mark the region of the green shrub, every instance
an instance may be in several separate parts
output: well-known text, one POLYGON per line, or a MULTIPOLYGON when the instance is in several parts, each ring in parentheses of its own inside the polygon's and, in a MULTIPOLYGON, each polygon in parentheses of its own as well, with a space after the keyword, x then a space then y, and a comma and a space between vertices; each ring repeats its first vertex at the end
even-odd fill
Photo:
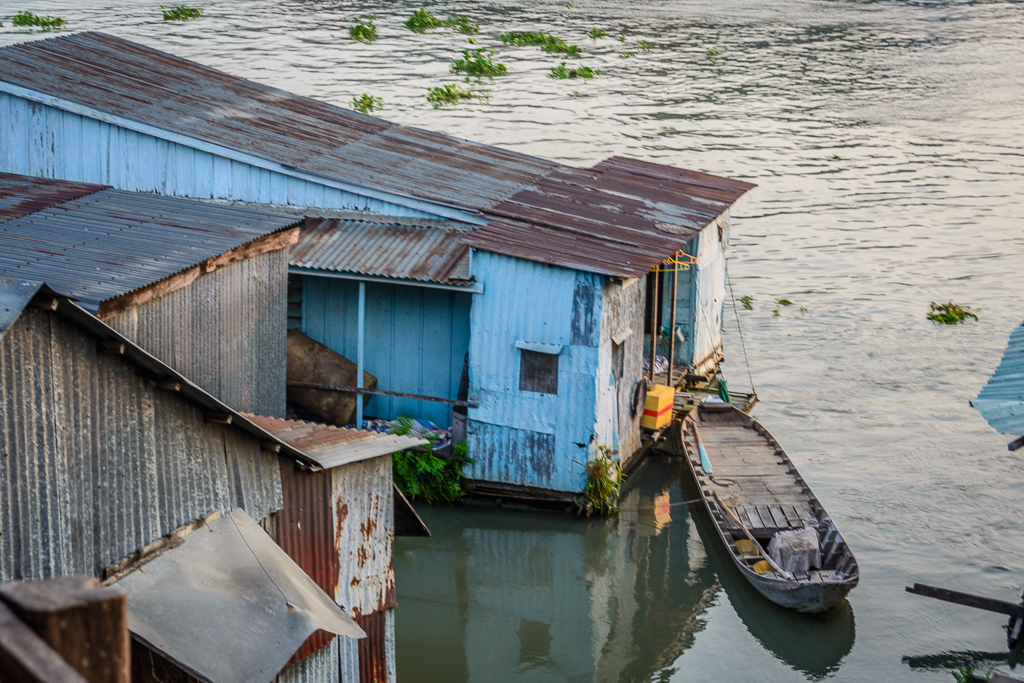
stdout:
POLYGON ((359 42, 370 43, 376 40, 378 36, 377 28, 373 21, 375 16, 368 13, 365 24, 361 17, 356 17, 356 24, 349 28, 350 38, 359 42))
POLYGON ((353 97, 351 104, 352 108, 360 113, 367 114, 384 108, 384 102, 382 98, 372 96, 368 93, 364 93, 358 97, 353 97))
POLYGON ((463 57, 455 61, 450 68, 451 73, 462 73, 469 76, 484 77, 492 77, 507 74, 507 67, 503 64, 493 62, 494 51, 481 48, 474 50, 462 50, 463 57))
POLYGON ((594 459, 588 462, 585 466, 588 481, 583 493, 585 504, 585 510, 588 516, 594 512, 600 515, 609 514, 617 509, 618 496, 621 482, 626 478, 620 471, 617 457, 618 451, 605 446, 599 445, 594 459))
POLYGON ((202 10, 196 7, 180 6, 174 7, 170 9, 165 9, 164 6, 161 6, 164 21, 182 21, 202 17, 202 10))
POLYGON ((468 100, 475 97, 474 93, 470 89, 462 88, 456 84, 448 84, 443 86, 429 88, 426 97, 435 109, 445 105, 456 105, 463 100, 468 100))
POLYGON ((30 27, 34 26, 47 30, 58 29, 68 24, 67 20, 61 17, 47 16, 40 16, 26 11, 22 11, 15 14, 12 20, 14 26, 30 27))
MULTIPOLYGON (((465 496, 464 477, 462 470, 462 461, 473 462, 468 456, 468 450, 465 440, 454 446, 452 459, 439 458, 433 454, 433 441, 430 437, 432 433, 427 433, 426 437, 431 442, 421 450, 408 450, 393 454, 393 467, 394 481, 402 492, 412 500, 420 498, 429 503, 453 503, 465 496)), ((405 416, 398 417, 399 424, 390 431, 395 434, 408 435, 412 430, 412 418, 405 416)))

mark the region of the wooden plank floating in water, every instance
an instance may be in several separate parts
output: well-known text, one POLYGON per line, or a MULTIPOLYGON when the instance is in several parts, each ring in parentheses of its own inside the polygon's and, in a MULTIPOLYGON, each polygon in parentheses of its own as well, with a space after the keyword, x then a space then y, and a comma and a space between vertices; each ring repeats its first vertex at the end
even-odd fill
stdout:
POLYGON ((913 587, 905 587, 907 592, 961 605, 998 613, 1019 618, 1024 618, 1024 605, 1003 601, 921 584, 915 583, 913 587))

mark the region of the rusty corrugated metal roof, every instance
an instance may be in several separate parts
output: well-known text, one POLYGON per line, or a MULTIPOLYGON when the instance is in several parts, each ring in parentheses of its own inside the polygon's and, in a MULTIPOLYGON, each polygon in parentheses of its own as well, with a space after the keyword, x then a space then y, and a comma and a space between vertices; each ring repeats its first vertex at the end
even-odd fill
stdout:
POLYGON ((469 247, 464 240, 474 226, 459 223, 361 214, 348 219, 308 218, 297 243, 290 250, 290 266, 442 283, 469 284, 469 247))
POLYGON ((619 276, 639 276, 677 250, 754 185, 630 159, 612 158, 587 171, 433 132, 405 127, 238 78, 172 55, 100 33, 81 33, 0 48, 0 80, 139 123, 270 161, 288 169, 361 188, 479 213, 495 220, 469 240, 474 246, 531 260, 619 276))
POLYGON ((337 427, 316 423, 247 414, 246 417, 261 428, 317 461, 323 468, 327 469, 424 445, 429 442, 419 438, 337 427))
POLYGON ((3 197, 0 203, 12 207, 40 206, 36 210, 0 223, 0 276, 45 282, 57 292, 74 298, 95 312, 100 303, 149 285, 254 240, 295 225, 301 220, 295 216, 255 211, 251 209, 80 184, 0 173, 3 197))

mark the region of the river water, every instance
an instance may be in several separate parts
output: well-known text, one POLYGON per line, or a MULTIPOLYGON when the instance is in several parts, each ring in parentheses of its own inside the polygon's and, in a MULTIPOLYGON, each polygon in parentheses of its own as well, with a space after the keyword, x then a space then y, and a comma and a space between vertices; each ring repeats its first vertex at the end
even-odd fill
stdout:
MULTIPOLYGON (((66 16, 72 30, 103 30, 269 84, 344 106, 361 92, 384 98, 384 118, 584 166, 618 153, 744 179, 760 185, 735 208, 730 267, 736 297, 753 296, 753 310, 738 313, 760 402, 754 413, 780 439, 860 559, 862 581, 845 606, 823 617, 803 617, 775 609, 757 597, 702 539, 704 520, 689 511, 679 462, 647 461, 628 481, 619 519, 582 521, 553 514, 449 508, 424 508, 432 539, 399 539, 396 552, 398 673, 403 681, 801 681, 949 680, 948 666, 969 656, 1002 669, 1011 665, 999 616, 908 595, 902 587, 920 581, 1016 601, 1024 584, 1024 466, 968 404, 996 365, 1010 330, 1024 318, 1024 156, 1024 4, 1015 2, 750 1, 616 1, 435 3, 433 13, 467 12, 482 25, 478 45, 493 47, 501 30, 553 31, 589 49, 582 63, 602 71, 593 81, 555 81, 545 76, 557 61, 534 48, 498 49, 510 73, 486 86, 488 100, 456 109, 433 110, 424 99, 426 87, 456 81, 446 70, 467 38, 444 32, 415 36, 400 25, 418 3, 219 0, 204 2, 205 18, 182 24, 163 24, 155 5, 110 0, 39 1, 3 7, 66 16), (981 309, 979 322, 944 328, 924 319, 929 302, 952 299, 981 309), (381 38, 369 47, 346 39, 354 15, 376 14, 381 38), (613 37, 593 42, 585 33, 603 27, 613 37)), ((730 310, 725 371, 734 389, 748 382, 735 321, 730 310)), ((41 36, 13 28, 4 15, 0 45, 41 36)))

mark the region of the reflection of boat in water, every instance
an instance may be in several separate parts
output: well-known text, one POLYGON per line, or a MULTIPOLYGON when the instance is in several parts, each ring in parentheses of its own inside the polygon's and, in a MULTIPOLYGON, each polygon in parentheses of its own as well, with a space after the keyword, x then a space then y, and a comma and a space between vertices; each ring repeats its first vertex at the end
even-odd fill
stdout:
POLYGON ((682 427, 682 438, 687 466, 698 484, 699 492, 712 519, 717 537, 741 574, 759 593, 778 605, 801 612, 812 613, 824 612, 844 602, 846 596, 859 581, 859 570, 856 560, 838 530, 774 437, 754 419, 729 404, 705 404, 686 417, 682 427), (801 568, 787 572, 774 561, 764 549, 776 533, 803 528, 816 530, 819 555, 801 568), (702 465, 702 458, 711 461, 707 472, 702 465))
MULTIPOLYGON (((764 600, 739 572, 721 543, 715 542, 707 546, 710 566, 715 572, 733 608, 751 635, 778 659, 814 680, 823 679, 837 671, 843 658, 850 652, 855 641, 855 622, 853 612, 848 602, 828 612, 820 614, 802 614, 783 608, 764 600)), ((699 534, 704 538, 714 538, 715 532, 706 511, 702 506, 692 505, 690 509, 699 534)), ((690 484, 689 488, 695 496, 697 490, 690 484)))

